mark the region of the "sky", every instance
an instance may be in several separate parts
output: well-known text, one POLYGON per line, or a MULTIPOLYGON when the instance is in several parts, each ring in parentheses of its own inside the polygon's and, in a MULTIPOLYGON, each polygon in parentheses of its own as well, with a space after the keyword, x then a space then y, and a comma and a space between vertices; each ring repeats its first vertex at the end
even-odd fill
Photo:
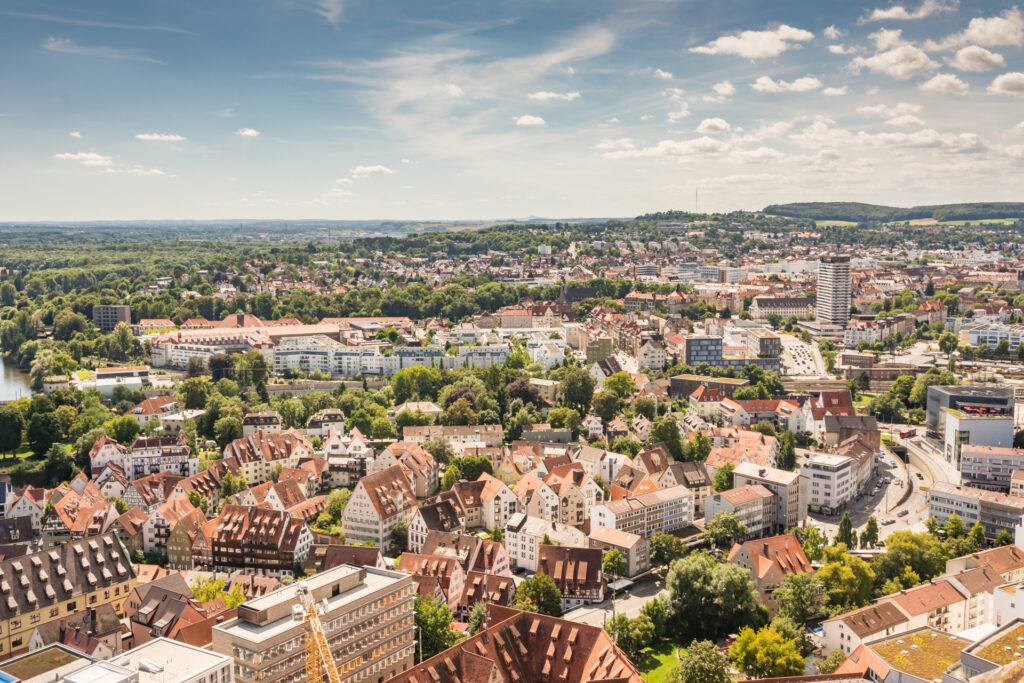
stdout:
POLYGON ((1024 13, 1013 2, 953 0, 829 0, 243 0, 90 0, 4 0, 0 5, 0 221, 277 218, 451 220, 628 216, 664 210, 728 211, 794 201, 859 201, 905 206, 930 203, 1024 200, 1024 13))

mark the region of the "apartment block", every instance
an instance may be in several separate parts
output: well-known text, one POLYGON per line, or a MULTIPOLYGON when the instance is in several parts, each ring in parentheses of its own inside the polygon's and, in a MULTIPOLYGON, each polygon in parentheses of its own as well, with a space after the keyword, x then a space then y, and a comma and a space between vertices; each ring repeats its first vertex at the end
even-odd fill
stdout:
POLYGON ((807 477, 798 472, 792 472, 766 467, 760 467, 753 463, 742 462, 734 468, 734 487, 748 485, 762 485, 776 495, 772 512, 772 531, 781 532, 796 526, 805 518, 809 499, 809 481, 807 477))
POLYGON ((654 491, 593 506, 590 511, 591 528, 602 526, 639 535, 648 538, 656 531, 670 532, 692 524, 693 520, 694 498, 692 491, 684 486, 676 486, 654 491))
POLYGON ((93 323, 101 332, 106 333, 113 331, 118 323, 122 323, 131 324, 131 310, 129 305, 93 305, 93 323))
POLYGON ((962 485, 1003 493, 1011 493, 1011 481, 1014 471, 1024 470, 1024 449, 968 444, 961 447, 961 481, 962 485))
POLYGON ((850 457, 821 453, 811 452, 801 469, 801 474, 809 481, 809 496, 808 501, 810 510, 834 514, 848 503, 856 494, 856 478, 850 457))
POLYGON ((961 518, 968 529, 976 523, 980 522, 988 539, 994 539, 999 532, 1005 530, 1013 534, 1024 518, 1024 498, 966 486, 960 486, 944 482, 935 482, 928 492, 928 501, 929 515, 935 517, 942 525, 955 513, 961 518))
POLYGON ((724 512, 731 512, 748 531, 748 538, 758 538, 770 534, 773 527, 774 506, 776 495, 760 484, 742 486, 712 495, 705 500, 705 521, 712 521, 717 514, 724 512))
POLYGON ((339 674, 345 683, 387 679, 412 668, 414 647, 414 584, 411 575, 368 567, 341 565, 239 605, 237 618, 213 627, 211 650, 234 658, 235 680, 241 683, 298 683, 306 681, 305 664, 305 623, 293 617, 293 609, 301 605, 300 585, 316 603, 327 602, 320 619, 339 674))

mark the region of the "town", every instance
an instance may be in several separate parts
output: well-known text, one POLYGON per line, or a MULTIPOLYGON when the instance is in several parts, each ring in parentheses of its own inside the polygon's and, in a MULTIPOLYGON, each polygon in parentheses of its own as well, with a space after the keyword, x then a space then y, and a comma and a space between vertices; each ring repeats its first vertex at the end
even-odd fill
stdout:
POLYGON ((258 238, 165 245, 148 236, 8 234, 0 275, 0 338, 10 387, 0 411, 0 589, 8 599, 0 627, 0 678, 15 681, 389 681, 952 681, 1008 680, 1024 630, 1024 608, 1014 604, 1024 573, 1024 424, 1016 402, 1024 388, 1024 297, 1017 221, 960 226, 957 246, 938 222, 828 230, 811 220, 762 214, 702 215, 673 212, 602 224, 540 224, 277 246, 258 238), (88 261, 75 260, 83 238, 93 245, 88 261))

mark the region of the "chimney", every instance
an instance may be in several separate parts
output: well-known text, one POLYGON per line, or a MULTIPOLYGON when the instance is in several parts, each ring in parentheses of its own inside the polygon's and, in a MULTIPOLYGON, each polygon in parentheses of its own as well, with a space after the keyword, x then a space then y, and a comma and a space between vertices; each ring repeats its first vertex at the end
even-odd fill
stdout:
POLYGON ((766 557, 768 554, 769 545, 767 543, 763 543, 763 552, 766 557))

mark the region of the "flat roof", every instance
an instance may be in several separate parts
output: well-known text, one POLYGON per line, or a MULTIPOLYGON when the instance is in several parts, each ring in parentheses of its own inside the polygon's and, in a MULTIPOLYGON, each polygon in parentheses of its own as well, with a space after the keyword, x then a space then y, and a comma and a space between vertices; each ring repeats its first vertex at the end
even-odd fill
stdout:
POLYGON ((901 634, 871 643, 867 646, 891 668, 928 681, 941 680, 944 671, 955 663, 959 662, 962 650, 970 645, 970 641, 928 628, 901 634))
MULTIPOLYGON (((346 569, 353 573, 365 571, 364 581, 356 587, 327 598, 329 613, 342 604, 359 600, 389 587, 400 580, 411 578, 408 574, 369 567, 358 567, 354 565, 343 565, 337 568, 316 574, 303 580, 244 603, 254 610, 261 611, 283 602, 290 604, 302 604, 298 591, 299 585, 305 585, 312 592, 318 588, 332 584, 338 580, 337 569, 346 569)), ((266 640, 276 638, 292 630, 304 628, 302 622, 294 621, 289 612, 286 616, 261 626, 236 618, 213 627, 232 637, 256 643, 266 640)))
POLYGON ((61 678, 65 675, 89 665, 93 660, 82 653, 73 652, 69 649, 59 645, 52 645, 37 651, 11 659, 0 665, 0 681, 7 681, 18 680, 27 682, 37 678, 50 681, 61 678))
POLYGON ((183 643, 159 637, 124 653, 120 658, 115 657, 113 661, 121 662, 125 666, 139 672, 139 683, 160 683, 166 680, 169 672, 180 679, 198 675, 216 668, 217 666, 232 662, 230 657, 183 643), (141 659, 147 659, 163 667, 163 672, 147 672, 140 669, 141 659), (125 657, 129 658, 127 662, 123 662, 125 657))

